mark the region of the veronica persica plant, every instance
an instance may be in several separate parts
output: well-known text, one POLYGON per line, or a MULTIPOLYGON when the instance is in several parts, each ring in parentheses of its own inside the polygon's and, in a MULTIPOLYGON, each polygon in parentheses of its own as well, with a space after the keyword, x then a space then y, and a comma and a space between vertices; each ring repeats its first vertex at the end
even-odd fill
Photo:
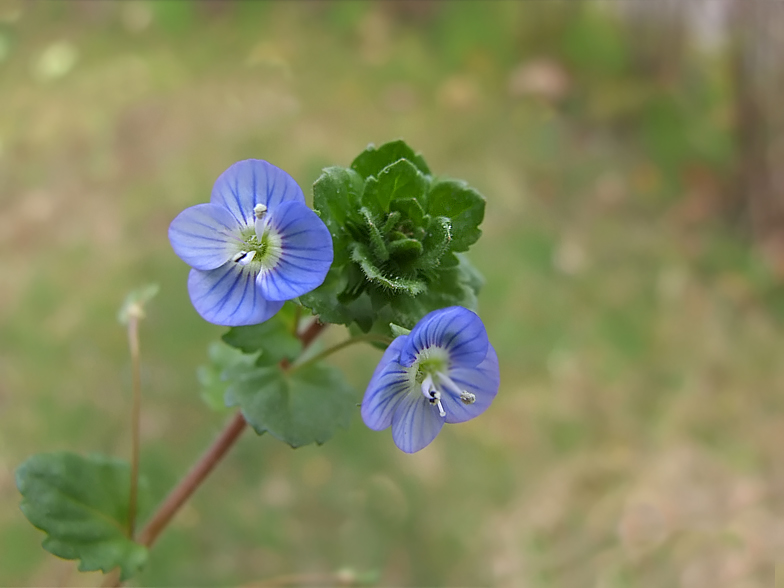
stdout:
POLYGON ((170 225, 169 238, 175 253, 192 267, 188 281, 188 290, 195 309, 205 320, 219 325, 234 326, 257 324, 267 320, 279 311, 284 302, 311 291, 323 282, 333 260, 332 237, 321 219, 307 206, 301 189, 287 173, 265 161, 249 159, 235 163, 220 176, 214 185, 209 203, 195 205, 181 212, 170 225))
POLYGON ((432 442, 445 423, 460 423, 477 417, 487 409, 497 394, 500 382, 497 354, 489 342, 483 322, 475 313, 462 307, 451 307, 431 312, 418 322, 410 334, 397 337, 385 352, 369 383, 361 407, 362 418, 368 427, 375 430, 382 430, 391 426, 394 443, 404 452, 413 453, 422 449, 432 442))
MULTIPOLYGON (((480 237, 486 199, 466 182, 433 174, 423 157, 401 140, 365 148, 347 167, 327 166, 313 185, 313 211, 306 204, 302 190, 288 174, 265 161, 251 159, 235 163, 217 178, 209 202, 189 207, 174 218, 167 233, 175 253, 191 267, 187 287, 195 309, 206 321, 231 327, 210 349, 210 364, 199 369, 203 397, 213 410, 238 409, 215 441, 142 525, 139 515, 148 501, 140 457, 142 384, 138 324, 156 287, 131 292, 118 318, 127 327, 132 370, 131 461, 59 452, 33 456, 17 469, 17 485, 23 497, 21 509, 33 525, 47 533, 42 547, 61 558, 78 559, 82 571, 119 569, 119 578, 106 578, 104 585, 117 585, 141 571, 154 544, 186 500, 247 428, 297 447, 327 442, 356 415, 358 395, 340 369, 324 360, 334 353, 361 342, 388 346, 367 387, 360 411, 364 422, 374 431, 391 427, 395 444, 406 453, 418 452, 432 442, 446 423, 460 423, 476 417, 488 409, 499 389, 499 361, 475 308, 483 279, 466 255, 480 237), (316 352, 309 348, 330 325, 345 325, 348 338, 316 352)), ((353 584, 372 584, 355 577, 353 584)), ((332 583, 345 583, 342 573, 332 583)))

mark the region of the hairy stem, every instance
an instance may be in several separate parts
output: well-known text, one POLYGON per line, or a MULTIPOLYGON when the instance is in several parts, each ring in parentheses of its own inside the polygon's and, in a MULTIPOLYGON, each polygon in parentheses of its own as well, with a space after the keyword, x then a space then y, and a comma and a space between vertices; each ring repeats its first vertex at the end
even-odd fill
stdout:
MULTIPOLYGON (((187 474, 174 488, 141 531, 136 541, 142 545, 150 548, 181 507, 201 484, 215 467, 224 457, 240 436, 245 429, 247 424, 241 412, 238 411, 213 443, 187 474)), ((323 331, 328 326, 315 320, 306 328, 298 336, 304 348, 308 347, 323 331)))

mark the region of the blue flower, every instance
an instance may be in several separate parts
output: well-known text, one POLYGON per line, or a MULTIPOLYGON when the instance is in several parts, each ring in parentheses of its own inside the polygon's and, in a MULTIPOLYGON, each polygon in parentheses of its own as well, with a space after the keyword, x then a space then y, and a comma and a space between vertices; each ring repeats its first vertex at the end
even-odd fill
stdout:
POLYGON ((219 325, 236 326, 262 323, 276 314, 285 301, 313 290, 323 282, 333 260, 333 250, 331 237, 324 223, 305 203, 304 195, 297 184, 287 173, 265 161, 245 160, 233 164, 217 180, 212 191, 210 203, 193 206, 180 213, 172 222, 169 229, 169 239, 176 254, 193 268, 189 274, 188 289, 193 306, 205 320, 219 325))
POLYGON ((382 430, 391 426, 394 442, 403 452, 414 453, 431 443, 440 431, 444 423, 459 423, 475 418, 487 409, 497 394, 500 382, 498 360, 481 319, 472 311, 456 306, 433 311, 420 320, 410 334, 397 337, 385 352, 370 381, 361 406, 361 414, 366 425, 373 430, 382 430))

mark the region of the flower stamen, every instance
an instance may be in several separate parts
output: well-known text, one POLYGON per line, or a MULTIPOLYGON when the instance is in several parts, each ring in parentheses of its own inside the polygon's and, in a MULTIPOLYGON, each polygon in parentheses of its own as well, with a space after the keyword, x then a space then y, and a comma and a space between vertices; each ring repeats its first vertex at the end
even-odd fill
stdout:
POLYGON ((476 401, 476 397, 473 393, 463 390, 460 395, 460 399, 463 403, 468 405, 472 404, 476 401))
POLYGON ((254 251, 246 251, 242 250, 237 253, 232 257, 232 261, 242 266, 246 266, 252 261, 255 256, 256 252, 254 251))
POLYGON ((463 403, 468 405, 473 404, 476 400, 476 395, 461 388, 448 376, 442 372, 437 372, 437 376, 440 382, 444 384, 449 390, 456 394, 463 403))
POLYGON ((262 219, 268 209, 266 205, 260 203, 260 204, 255 205, 254 210, 253 208, 254 214, 256 219, 262 219))

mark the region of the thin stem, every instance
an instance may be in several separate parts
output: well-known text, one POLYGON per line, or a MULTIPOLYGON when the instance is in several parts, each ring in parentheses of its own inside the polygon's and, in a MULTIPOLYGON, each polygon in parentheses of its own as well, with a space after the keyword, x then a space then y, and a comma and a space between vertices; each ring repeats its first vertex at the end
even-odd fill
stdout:
POLYGON ((128 324, 128 337, 132 367, 132 396, 131 427, 132 446, 131 451, 131 471, 128 518, 128 537, 133 538, 135 531, 135 522, 137 513, 139 464, 140 454, 140 423, 141 401, 140 352, 138 331, 139 317, 135 314, 130 314, 128 324))
MULTIPOLYGON (((241 412, 238 411, 213 443, 183 479, 174 488, 141 531, 137 540, 143 546, 150 547, 170 522, 180 508, 201 484, 234 444, 245 429, 247 424, 241 412)), ((305 348, 309 346, 323 331, 328 326, 315 320, 302 332, 298 336, 305 348)))
POLYGON ((307 348, 323 331, 328 325, 320 322, 316 319, 303 331, 297 335, 302 343, 303 348, 307 348))
POLYGON ((355 336, 341 342, 321 352, 307 360, 293 366, 286 371, 290 374, 305 367, 313 364, 344 348, 360 342, 380 342, 389 344, 393 341, 388 337, 377 334, 370 333, 363 335, 355 336))
POLYGON ((239 410, 213 443, 188 473, 171 492, 142 530, 138 538, 138 543, 147 547, 152 545, 177 512, 230 449, 245 429, 247 423, 239 410))

